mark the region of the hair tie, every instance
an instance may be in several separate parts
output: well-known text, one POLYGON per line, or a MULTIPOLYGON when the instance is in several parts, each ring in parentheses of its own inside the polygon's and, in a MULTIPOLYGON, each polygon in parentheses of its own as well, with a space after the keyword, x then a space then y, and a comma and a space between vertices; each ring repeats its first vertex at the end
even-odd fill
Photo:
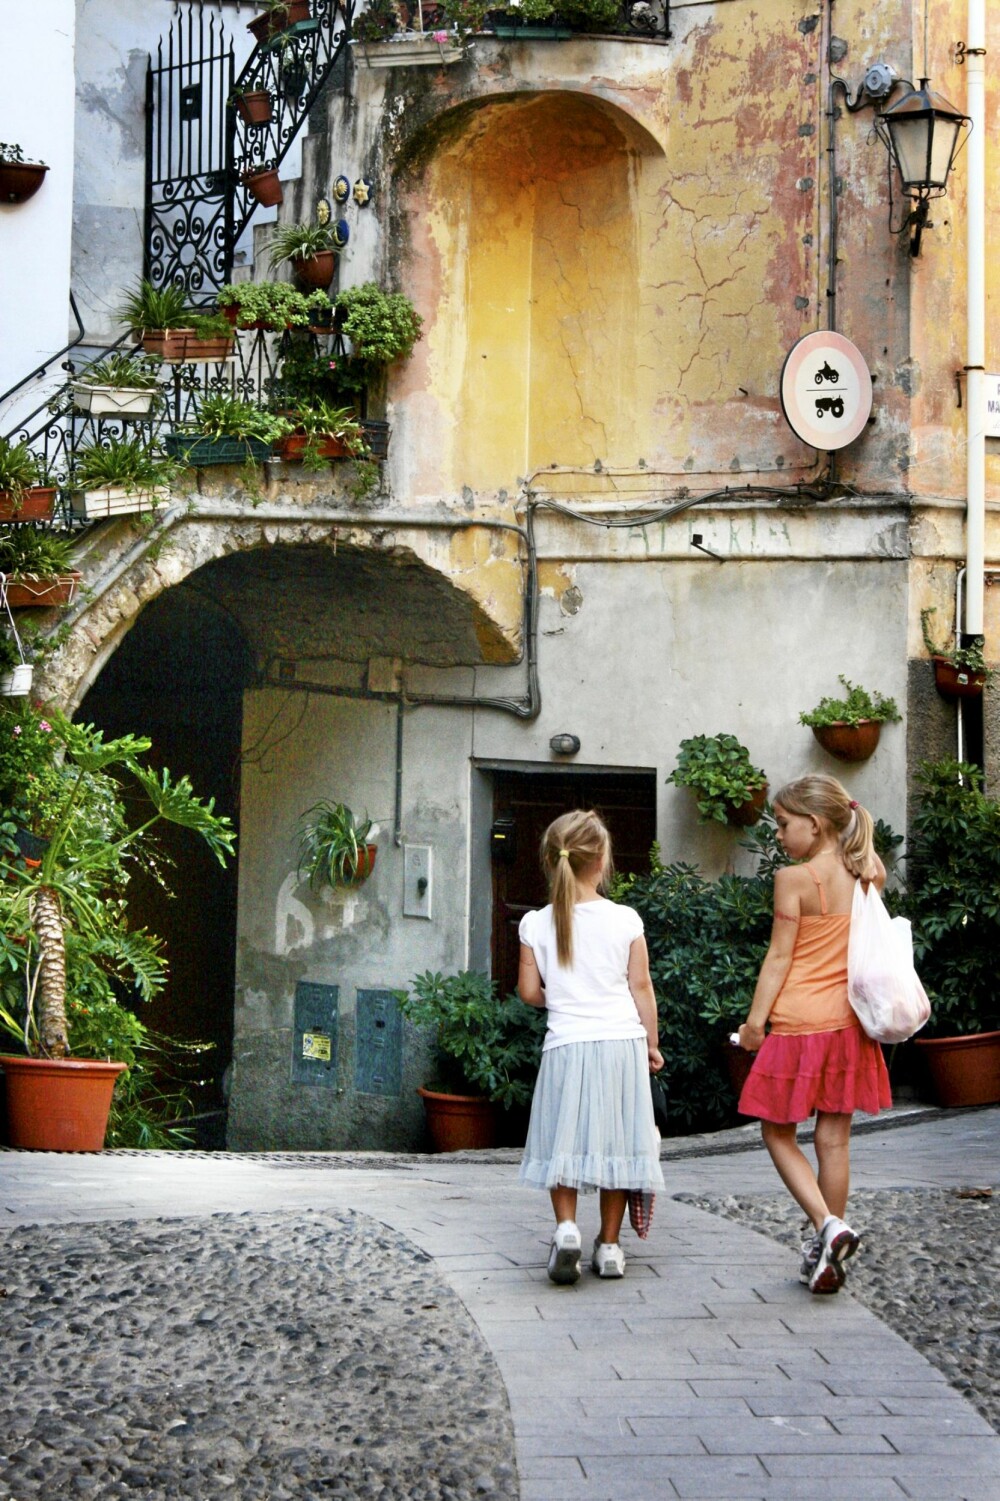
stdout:
POLYGON ((558 858, 569 858, 570 852, 567 848, 561 848, 558 852, 558 858))
POLYGON ((857 809, 859 805, 856 800, 850 800, 849 805, 852 811, 857 809))

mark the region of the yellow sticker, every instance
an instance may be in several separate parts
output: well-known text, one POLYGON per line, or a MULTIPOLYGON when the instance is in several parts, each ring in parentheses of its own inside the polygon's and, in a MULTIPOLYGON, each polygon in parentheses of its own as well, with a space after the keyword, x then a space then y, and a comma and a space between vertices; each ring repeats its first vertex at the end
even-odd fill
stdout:
POLYGON ((328 1034, 307 1032, 303 1036, 302 1057, 322 1061, 331 1061, 331 1040, 328 1034))

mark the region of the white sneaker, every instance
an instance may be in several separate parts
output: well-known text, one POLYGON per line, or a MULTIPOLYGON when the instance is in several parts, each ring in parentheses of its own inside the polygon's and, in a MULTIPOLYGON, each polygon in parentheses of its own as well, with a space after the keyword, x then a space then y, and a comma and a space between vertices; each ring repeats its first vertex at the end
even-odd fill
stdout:
POLYGON ((601 1278, 623 1278, 625 1267, 625 1258, 621 1246, 616 1243, 605 1243, 595 1240, 591 1264, 594 1272, 601 1278))
POLYGON ((582 1242, 578 1226, 572 1221, 562 1221, 557 1226, 552 1241, 548 1262, 548 1276, 555 1284, 573 1284, 579 1279, 582 1242))
POLYGON ((809 1281, 810 1291, 815 1294, 837 1293, 845 1280, 844 1262, 855 1253, 860 1243, 860 1236, 844 1221, 831 1215, 824 1223, 820 1232, 822 1242, 819 1257, 809 1281))
POLYGON ((819 1259, 822 1247, 822 1235, 816 1231, 801 1247, 801 1261, 799 1273, 799 1281, 805 1285, 809 1284, 819 1259))

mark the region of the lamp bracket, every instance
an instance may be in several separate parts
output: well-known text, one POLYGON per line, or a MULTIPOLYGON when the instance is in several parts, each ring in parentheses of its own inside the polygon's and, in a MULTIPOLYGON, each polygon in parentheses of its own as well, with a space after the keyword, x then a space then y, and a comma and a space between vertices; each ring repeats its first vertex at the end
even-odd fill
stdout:
POLYGON ((879 61, 868 68, 852 100, 849 85, 845 80, 837 76, 831 77, 831 87, 839 85, 844 94, 844 103, 848 113, 854 113, 869 104, 883 100, 892 92, 899 75, 893 65, 879 61))

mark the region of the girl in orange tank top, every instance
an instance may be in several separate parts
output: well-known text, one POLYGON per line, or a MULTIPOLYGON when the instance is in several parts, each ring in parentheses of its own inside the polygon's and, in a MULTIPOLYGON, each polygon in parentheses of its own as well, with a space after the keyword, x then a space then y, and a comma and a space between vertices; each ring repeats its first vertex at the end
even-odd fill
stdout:
POLYGON ((815 1293, 836 1293, 845 1279, 845 1264, 861 1240, 844 1219, 849 1188, 849 1139, 853 1113, 857 1108, 873 1114, 892 1103, 882 1049, 862 1031, 847 999, 847 956, 851 906, 856 880, 874 880, 881 891, 886 873, 872 846, 873 819, 832 776, 808 775, 791 782, 776 794, 774 806, 780 844, 796 863, 776 872, 772 935, 746 1022, 739 1030, 739 1045, 757 1055, 738 1104, 740 1113, 761 1118, 763 1140, 784 1183, 812 1223, 815 1231, 804 1246, 799 1278, 815 1293), (815 1170, 797 1142, 797 1124, 815 1114, 815 1170))

